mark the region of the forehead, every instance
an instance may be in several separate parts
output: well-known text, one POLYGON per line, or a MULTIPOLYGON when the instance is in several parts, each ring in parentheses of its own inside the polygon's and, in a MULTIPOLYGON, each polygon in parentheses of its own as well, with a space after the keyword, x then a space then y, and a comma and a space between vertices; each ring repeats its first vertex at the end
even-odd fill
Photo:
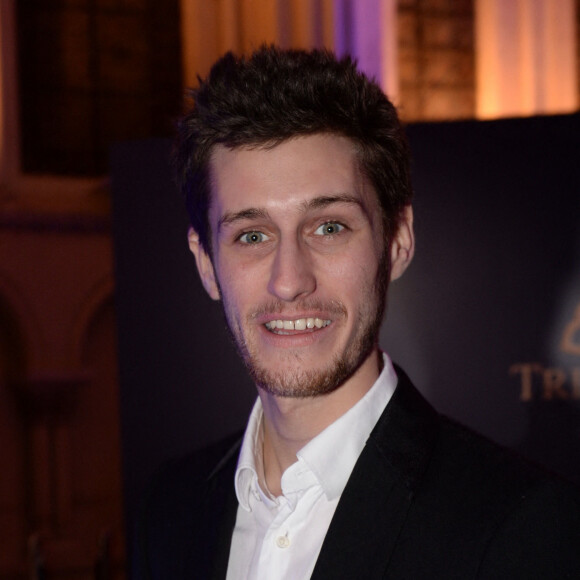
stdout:
POLYGON ((218 219, 224 212, 235 211, 256 207, 289 211, 315 197, 345 195, 358 197, 363 205, 373 209, 378 202, 373 190, 361 171, 354 144, 347 138, 335 135, 317 134, 287 140, 273 147, 241 148, 231 149, 218 145, 212 154, 210 165, 212 200, 210 212, 211 219, 218 219))

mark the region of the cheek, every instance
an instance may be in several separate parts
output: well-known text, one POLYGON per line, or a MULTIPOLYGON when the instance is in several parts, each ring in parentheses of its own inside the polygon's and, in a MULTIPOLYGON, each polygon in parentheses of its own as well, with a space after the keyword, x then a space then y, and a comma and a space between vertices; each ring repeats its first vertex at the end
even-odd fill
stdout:
POLYGON ((245 305, 251 305, 261 293, 259 288, 264 287, 263 277, 257 269, 244 262, 237 260, 227 261, 223 260, 217 270, 220 287, 225 305, 229 310, 243 314, 245 305))
POLYGON ((326 269, 332 273, 333 277, 341 279, 346 283, 350 283, 362 286, 369 283, 368 280, 374 280, 381 260, 382 248, 377 247, 369 242, 368 244, 362 244, 358 247, 354 247, 351 251, 330 261, 326 269))
POLYGON ((368 254, 355 254, 340 260, 334 260, 325 267, 323 277, 318 277, 319 288, 324 290, 325 294, 334 297, 348 307, 358 310, 360 306, 365 306, 359 303, 369 301, 369 295, 374 287, 377 276, 377 260, 368 254))

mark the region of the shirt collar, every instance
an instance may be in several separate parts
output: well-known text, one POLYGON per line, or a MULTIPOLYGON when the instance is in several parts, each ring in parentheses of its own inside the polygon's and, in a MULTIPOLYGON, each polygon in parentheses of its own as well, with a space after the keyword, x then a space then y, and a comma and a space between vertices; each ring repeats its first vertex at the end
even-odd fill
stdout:
POLYGON ((250 495, 253 491, 258 493, 258 474, 259 470, 263 473, 263 432, 262 427, 263 411, 260 398, 258 397, 251 412, 243 439, 234 481, 236 495, 239 503, 245 511, 250 511, 250 495))
MULTIPOLYGON (((390 359, 387 354, 383 353, 384 368, 371 388, 353 407, 314 438, 297 453, 297 459, 312 472, 322 487, 328 500, 332 500, 340 496, 372 430, 388 403, 396 387, 397 376, 390 359)), ((263 433, 262 428, 263 412, 261 402, 258 396, 250 416, 242 444, 234 484, 238 501, 244 510, 250 511, 250 493, 261 494, 258 485, 258 473, 263 473, 263 433)))

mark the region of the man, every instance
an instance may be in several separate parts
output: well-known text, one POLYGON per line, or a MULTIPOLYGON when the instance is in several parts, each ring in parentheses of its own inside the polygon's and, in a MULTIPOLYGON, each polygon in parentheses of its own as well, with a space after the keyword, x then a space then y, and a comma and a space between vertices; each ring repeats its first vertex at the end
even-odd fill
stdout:
POLYGON ((402 275, 413 257, 414 243, 408 153, 395 109, 378 87, 357 70, 349 58, 338 61, 327 52, 301 52, 262 48, 245 60, 229 54, 219 60, 193 95, 194 105, 181 122, 175 161, 192 223, 188 242, 207 294, 221 302, 232 338, 259 391, 245 434, 184 459, 163 471, 152 486, 140 522, 138 555, 141 574, 146 578, 308 579, 417 578, 580 578, 580 504, 575 491, 516 459, 507 452, 436 413, 377 345, 388 283, 402 275))

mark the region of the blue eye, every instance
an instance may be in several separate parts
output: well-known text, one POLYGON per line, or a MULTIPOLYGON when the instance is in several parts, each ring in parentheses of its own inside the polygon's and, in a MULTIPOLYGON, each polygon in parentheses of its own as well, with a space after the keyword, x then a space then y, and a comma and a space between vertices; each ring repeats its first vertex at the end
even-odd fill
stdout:
POLYGON ((239 239, 241 243, 248 244, 257 244, 268 240, 270 238, 261 232, 257 231, 251 231, 245 233, 241 235, 239 239))
POLYGON ((342 231, 345 227, 341 224, 336 222, 326 222, 318 227, 315 231, 315 234, 325 236, 334 235, 342 231))

